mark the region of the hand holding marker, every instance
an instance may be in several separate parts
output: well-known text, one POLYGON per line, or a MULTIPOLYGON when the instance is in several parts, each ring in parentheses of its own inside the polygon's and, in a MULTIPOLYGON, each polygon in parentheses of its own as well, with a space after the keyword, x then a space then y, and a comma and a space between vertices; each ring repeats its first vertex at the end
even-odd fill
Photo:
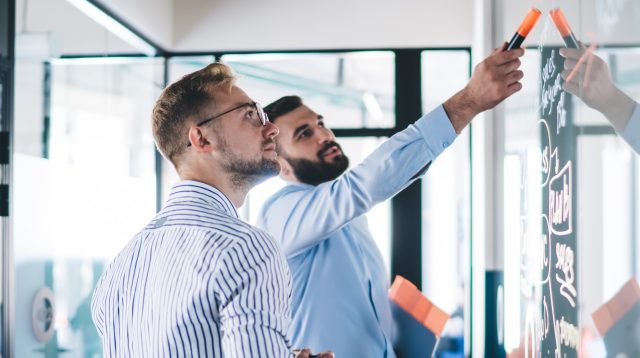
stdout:
POLYGON ((508 44, 506 50, 510 50, 519 48, 531 30, 535 25, 541 15, 541 11, 534 7, 529 12, 523 21, 515 34, 508 44))

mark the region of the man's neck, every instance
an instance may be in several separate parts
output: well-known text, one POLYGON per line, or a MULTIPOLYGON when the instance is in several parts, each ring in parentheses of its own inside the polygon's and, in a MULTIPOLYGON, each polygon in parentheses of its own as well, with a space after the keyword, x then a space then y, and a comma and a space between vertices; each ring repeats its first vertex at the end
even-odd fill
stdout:
POLYGON ((209 175, 201 173, 189 172, 180 173, 181 180, 191 180, 201 182, 212 186, 220 191, 231 201, 235 208, 239 208, 243 204, 248 193, 251 188, 249 186, 236 183, 229 176, 209 175))

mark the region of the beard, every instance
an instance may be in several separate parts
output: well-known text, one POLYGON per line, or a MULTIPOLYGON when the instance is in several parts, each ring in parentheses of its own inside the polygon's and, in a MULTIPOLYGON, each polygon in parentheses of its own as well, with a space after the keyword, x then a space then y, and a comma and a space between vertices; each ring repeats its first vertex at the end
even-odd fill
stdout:
MULTIPOLYGON (((221 164, 223 168, 231 175, 231 180, 234 186, 239 187, 252 187, 268 179, 277 175, 280 171, 280 165, 276 159, 266 159, 262 157, 251 159, 246 159, 241 157, 229 149, 229 144, 221 137, 217 137, 220 146, 220 150, 223 154, 224 158, 221 164)), ((262 148, 274 142, 270 139, 266 139, 261 144, 262 148)))
POLYGON ((317 154, 318 160, 312 160, 288 157, 284 153, 282 156, 291 166, 296 177, 300 182, 316 186, 322 183, 336 179, 345 172, 349 165, 349 160, 346 155, 341 154, 327 161, 322 157, 325 152, 334 145, 342 151, 340 145, 332 141, 326 143, 323 147, 317 154))

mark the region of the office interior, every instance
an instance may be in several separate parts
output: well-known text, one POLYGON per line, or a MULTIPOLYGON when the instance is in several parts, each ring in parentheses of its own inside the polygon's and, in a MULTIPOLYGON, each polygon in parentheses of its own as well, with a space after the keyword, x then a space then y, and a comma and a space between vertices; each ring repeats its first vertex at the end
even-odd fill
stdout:
MULTIPOLYGON (((542 16, 525 41, 523 89, 495 108, 477 116, 448 149, 432 164, 424 178, 367 213, 370 230, 385 260, 390 280, 398 274, 410 280, 436 305, 451 315, 434 356, 439 357, 555 356, 550 346, 561 348, 563 357, 606 357, 611 350, 593 315, 640 274, 640 156, 601 113, 559 87, 562 59, 558 50, 566 46, 548 11, 560 7, 588 54, 583 61, 604 60, 614 84, 636 102, 640 101, 640 2, 633 0, 527 0, 371 1, 145 0, 0 0, 0 134, 2 242, 1 352, 3 357, 101 357, 101 345, 90 315, 90 299, 96 283, 107 264, 161 207, 171 185, 179 179, 172 166, 154 147, 150 116, 155 100, 166 85, 216 60, 229 64, 239 77, 238 84, 260 103, 267 104, 284 95, 297 94, 325 117, 354 166, 387 138, 409 125, 465 86, 475 65, 512 36, 531 6, 541 9, 542 16)), ((254 224, 262 203, 285 184, 277 177, 254 188, 239 211, 243 219, 254 224)))

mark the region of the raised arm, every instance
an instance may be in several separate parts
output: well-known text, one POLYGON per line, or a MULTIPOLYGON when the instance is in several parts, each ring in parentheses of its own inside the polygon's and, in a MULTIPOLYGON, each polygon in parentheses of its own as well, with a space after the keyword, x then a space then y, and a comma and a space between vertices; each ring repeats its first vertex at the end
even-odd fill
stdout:
POLYGON ((316 244, 353 219, 365 213, 375 204, 391 197, 424 173, 429 163, 456 138, 456 134, 441 106, 407 128, 388 139, 362 162, 337 179, 315 186, 289 186, 267 202, 263 208, 258 225, 263 227, 279 240, 287 257, 316 244))
POLYGON ((348 171, 341 177, 313 188, 296 186, 286 188, 265 204, 257 224, 272 234, 280 243, 288 258, 322 241, 351 220, 367 212, 374 205, 393 196, 419 177, 424 174, 430 164, 455 138, 468 124, 475 115, 494 106, 521 88, 519 81, 523 75, 518 69, 523 50, 504 51, 497 49, 494 53, 477 66, 468 85, 440 106, 404 130, 396 134, 386 141, 359 165, 348 171))

